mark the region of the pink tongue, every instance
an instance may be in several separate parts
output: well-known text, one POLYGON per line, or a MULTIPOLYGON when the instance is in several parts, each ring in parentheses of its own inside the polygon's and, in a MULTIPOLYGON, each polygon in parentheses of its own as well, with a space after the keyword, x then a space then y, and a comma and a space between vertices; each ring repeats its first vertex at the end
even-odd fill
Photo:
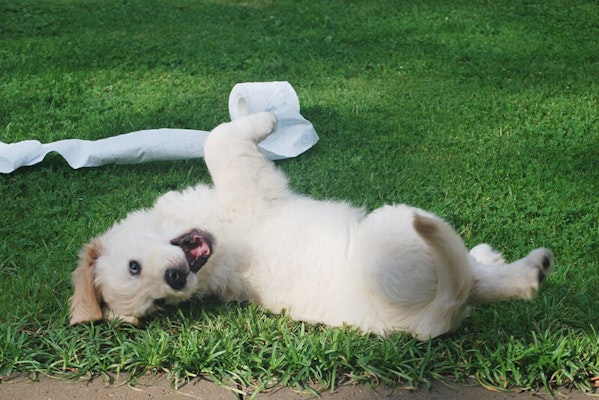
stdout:
POLYGON ((206 242, 202 240, 198 245, 198 246, 193 248, 189 250, 189 252, 194 258, 198 258, 208 256, 210 255, 210 248, 206 242))

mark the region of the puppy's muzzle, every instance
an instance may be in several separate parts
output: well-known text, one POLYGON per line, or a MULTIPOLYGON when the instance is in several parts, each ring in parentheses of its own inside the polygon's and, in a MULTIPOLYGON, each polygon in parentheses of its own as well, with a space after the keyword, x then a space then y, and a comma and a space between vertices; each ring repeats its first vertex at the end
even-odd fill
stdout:
MULTIPOLYGON (((173 245, 178 246, 183 250, 191 272, 197 273, 202 266, 207 262, 212 253, 214 239, 209 233, 196 229, 194 229, 189 232, 177 237, 169 242, 173 245)), ((178 273, 173 273, 172 281, 178 281, 179 279, 180 270, 177 269, 178 273)))

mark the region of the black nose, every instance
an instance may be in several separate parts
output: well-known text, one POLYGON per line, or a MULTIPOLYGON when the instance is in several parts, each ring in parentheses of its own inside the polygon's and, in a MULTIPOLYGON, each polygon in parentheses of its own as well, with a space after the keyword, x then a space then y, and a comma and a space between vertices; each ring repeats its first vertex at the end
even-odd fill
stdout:
POLYGON ((172 288, 176 290, 180 290, 184 288, 186 284, 186 280, 187 278, 188 272, 178 269, 174 268, 170 268, 165 271, 164 278, 167 284, 172 288))

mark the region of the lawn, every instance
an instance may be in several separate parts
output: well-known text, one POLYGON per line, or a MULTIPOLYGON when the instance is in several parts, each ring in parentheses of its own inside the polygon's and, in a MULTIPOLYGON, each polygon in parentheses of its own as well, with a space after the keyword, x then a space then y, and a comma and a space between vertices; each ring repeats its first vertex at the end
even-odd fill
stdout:
POLYGON ((44 162, 0 177, 0 377, 19 372, 67 377, 129 374, 131 379, 149 372, 167 372, 175 382, 201 375, 253 392, 275 384, 330 389, 349 381, 381 382, 402 387, 424 386, 435 380, 462 381, 474 378, 487 387, 529 389, 571 387, 593 392, 593 378, 599 375, 599 23, 599 6, 596 1, 414 1, 174 0, 169 2, 154 0, 17 0, 0 3, 0 140, 7 143, 33 139, 45 142, 68 138, 97 139, 142 129, 171 127, 207 130, 228 119, 227 98, 237 82, 287 80, 296 88, 304 114, 314 125, 322 140, 298 158, 278 162, 296 190, 321 198, 345 199, 370 211, 384 203, 410 203, 442 215, 459 231, 468 246, 488 241, 511 259, 522 257, 534 247, 552 247, 558 264, 537 299, 529 303, 514 302, 478 307, 456 333, 422 343, 399 333, 384 339, 346 329, 310 325, 269 314, 250 304, 222 304, 215 300, 197 301, 157 314, 143 330, 118 323, 68 327, 69 278, 81 246, 131 210, 151 205, 159 193, 210 180, 202 159, 73 170, 58 155, 49 155, 44 162))

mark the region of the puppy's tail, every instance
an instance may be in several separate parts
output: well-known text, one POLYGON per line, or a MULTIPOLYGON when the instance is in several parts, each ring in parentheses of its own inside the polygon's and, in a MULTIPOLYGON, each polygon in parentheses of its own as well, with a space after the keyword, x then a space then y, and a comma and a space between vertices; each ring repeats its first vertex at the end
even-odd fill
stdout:
POLYGON ((430 247, 436 258, 435 262, 437 269, 437 279, 438 283, 435 297, 431 304, 443 308, 447 307, 447 312, 451 313, 451 309, 461 313, 469 298, 472 285, 472 280, 470 264, 465 246, 460 236, 444 221, 415 213, 413 224, 416 231, 430 247))

